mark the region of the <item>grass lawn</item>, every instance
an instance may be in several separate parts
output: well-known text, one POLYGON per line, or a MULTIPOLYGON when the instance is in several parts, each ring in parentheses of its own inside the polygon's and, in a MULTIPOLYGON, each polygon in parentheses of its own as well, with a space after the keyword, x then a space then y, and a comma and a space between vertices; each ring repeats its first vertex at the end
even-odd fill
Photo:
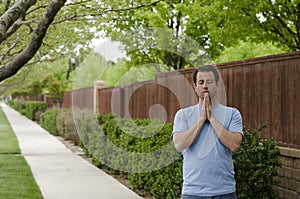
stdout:
POLYGON ((39 189, 32 175, 30 168, 27 163, 23 156, 20 155, 20 151, 19 147, 18 142, 8 121, 2 110, 0 106, 0 198, 11 199, 41 199, 43 198, 39 189))

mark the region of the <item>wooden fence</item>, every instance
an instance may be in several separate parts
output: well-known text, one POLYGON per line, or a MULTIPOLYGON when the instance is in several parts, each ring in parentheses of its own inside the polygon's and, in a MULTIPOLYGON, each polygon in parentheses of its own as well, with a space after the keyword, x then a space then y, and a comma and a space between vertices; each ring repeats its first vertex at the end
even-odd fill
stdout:
POLYGON ((94 87, 88 87, 84 88, 67 92, 64 97, 64 108, 70 108, 77 107, 83 109, 83 108, 91 110, 94 110, 94 87))
POLYGON ((268 121, 268 128, 261 133, 263 138, 274 137, 280 145, 285 146, 300 148, 300 100, 299 84, 300 82, 300 52, 289 53, 240 61, 221 64, 218 65, 224 81, 227 93, 228 105, 237 107, 242 113, 244 124, 255 128, 268 121))
MULTIPOLYGON (((217 65, 226 89, 220 92, 226 95, 227 105, 238 108, 242 115, 244 125, 256 128, 268 121, 268 127, 261 134, 263 138, 274 137, 279 145, 296 148, 300 148, 300 85, 300 52, 291 52, 282 54, 218 64, 217 65)), ((156 74, 155 80, 135 83, 120 86, 103 88, 90 87, 67 92, 64 99, 64 107, 69 108, 76 106, 80 108, 87 108, 98 113, 113 113, 121 117, 140 118, 155 118, 167 122, 172 123, 177 110, 197 103, 197 98, 191 85, 194 68, 191 68, 156 74)), ((50 104, 48 98, 46 103, 50 104)))
MULTIPOLYGON (((256 128, 263 124, 264 122, 268 122, 268 128, 263 131, 262 138, 274 137, 279 145, 300 148, 300 115, 300 94, 299 90, 300 68, 300 52, 287 53, 239 61, 217 64, 219 70, 223 79, 227 96, 227 105, 238 108, 242 114, 244 125, 256 128)), ((177 110, 197 103, 197 99, 193 88, 189 82, 191 82, 194 68, 180 70, 164 73, 158 73, 155 80, 135 83, 121 86, 98 89, 99 102, 98 113, 107 113, 112 112, 122 117, 141 118, 155 117, 160 119, 166 117, 166 122, 172 123, 177 110)))

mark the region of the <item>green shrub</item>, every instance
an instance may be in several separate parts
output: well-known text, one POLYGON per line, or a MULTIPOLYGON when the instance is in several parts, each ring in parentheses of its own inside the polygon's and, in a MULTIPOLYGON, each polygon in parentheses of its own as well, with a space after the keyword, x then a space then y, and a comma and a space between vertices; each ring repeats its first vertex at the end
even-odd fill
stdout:
POLYGON ((80 138, 77 132, 73 117, 72 110, 70 109, 60 109, 60 110, 57 115, 56 119, 56 123, 58 132, 58 136, 59 135, 64 138, 64 139, 73 141, 77 146, 78 142, 79 144, 80 138))
POLYGON ((7 102, 10 107, 14 109, 16 109, 16 99, 11 99, 13 100, 8 100, 7 102))
POLYGON ((39 122, 40 116, 41 113, 45 112, 48 106, 47 103, 39 101, 23 101, 18 105, 17 109, 21 114, 26 116, 28 119, 39 122))
POLYGON ((134 120, 114 118, 110 113, 109 115, 102 115, 98 116, 98 120, 101 125, 102 134, 90 134, 88 148, 95 158, 95 163, 100 167, 113 174, 118 174, 127 175, 131 188, 142 194, 150 194, 156 198, 180 198, 182 179, 182 157, 178 155, 178 159, 165 167, 165 160, 170 159, 167 155, 177 153, 173 145, 167 149, 168 153, 145 160, 141 159, 141 156, 134 154, 145 154, 153 152, 162 148, 172 141, 170 135, 172 128, 172 124, 164 124, 148 119, 132 119, 134 120), (105 146, 106 140, 107 139, 112 142, 116 148, 122 149, 128 152, 132 152, 128 158, 124 158, 124 154, 105 146), (122 171, 107 167, 107 162, 109 165, 124 165, 122 171), (149 172, 141 172, 145 167, 145 161, 147 161, 147 167, 151 168, 155 171, 149 172), (131 172, 123 172, 126 171, 131 170, 131 172), (160 158, 159 162, 156 158, 160 158))
POLYGON ((43 128, 49 132, 54 135, 58 135, 58 131, 56 123, 56 118, 59 111, 59 109, 51 109, 53 110, 48 110, 45 112, 41 114, 40 119, 40 124, 43 128))
POLYGON ((183 180, 182 175, 182 157, 181 157, 166 167, 162 168, 162 169, 151 172, 143 173, 128 173, 128 179, 130 184, 133 189, 138 191, 141 195, 145 194, 149 194, 155 198, 162 198, 171 199, 180 198, 181 194, 181 189, 183 180))
POLYGON ((266 123, 256 130, 252 130, 251 128, 247 127, 244 128, 244 138, 241 147, 237 152, 233 154, 234 163, 235 167, 237 186, 237 194, 239 199, 260 198, 264 199, 271 198, 276 198, 277 194, 275 190, 271 187, 276 183, 274 177, 278 175, 277 172, 276 167, 280 166, 280 152, 276 145, 274 139, 270 138, 264 140, 257 134, 260 132, 266 127, 266 123))
POLYGON ((47 107, 47 103, 39 101, 24 101, 23 104, 25 108, 25 116, 30 119, 34 121, 39 121, 40 117, 40 114, 46 111, 47 107))
MULTIPOLYGON (((153 122, 150 124, 150 119, 135 119, 131 120, 114 118, 111 114, 106 115, 99 115, 98 119, 101 129, 98 133, 93 128, 89 127, 89 119, 82 119, 86 122, 82 122, 83 136, 86 140, 88 151, 95 157, 94 161, 96 165, 114 174, 119 174, 126 175, 132 189, 142 194, 150 194, 155 198, 180 198, 182 182, 182 157, 178 158, 172 163, 165 167, 161 165, 152 165, 149 162, 149 167, 162 168, 151 172, 139 172, 144 163, 144 159, 136 160, 134 155, 125 160, 122 156, 123 154, 105 146, 106 140, 112 142, 116 147, 129 152, 146 153, 153 151, 160 148, 170 141, 172 128, 172 124, 166 124, 162 127, 157 123, 153 122), (132 172, 124 172, 111 168, 107 168, 107 162, 109 165, 123 165, 130 164, 130 160, 136 163, 135 167, 132 172), (160 131, 150 136, 154 131, 159 127, 160 131)), ((273 178, 277 175, 275 167, 280 166, 280 162, 279 158, 280 154, 278 148, 276 148, 275 141, 271 138, 263 140, 258 134, 265 126, 265 125, 255 131, 250 128, 244 128, 244 139, 238 152, 233 153, 233 160, 235 167, 237 186, 237 193, 239 198, 246 198, 250 199, 263 198, 274 198, 277 194, 272 188, 275 182, 273 178)), ((158 163, 154 161, 153 164, 158 163)))
POLYGON ((51 134, 60 136, 67 140, 69 140, 73 141, 76 145, 80 143, 80 138, 77 132, 75 124, 73 118, 72 110, 70 109, 51 109, 53 110, 48 110, 44 113, 41 116, 40 125, 46 130, 51 133, 51 134))
POLYGON ((17 111, 22 115, 26 116, 26 105, 25 101, 19 101, 17 105, 17 111))
POLYGON ((21 104, 25 101, 21 99, 15 99, 14 102, 14 107, 13 108, 19 112, 20 112, 19 109, 20 111, 21 104))

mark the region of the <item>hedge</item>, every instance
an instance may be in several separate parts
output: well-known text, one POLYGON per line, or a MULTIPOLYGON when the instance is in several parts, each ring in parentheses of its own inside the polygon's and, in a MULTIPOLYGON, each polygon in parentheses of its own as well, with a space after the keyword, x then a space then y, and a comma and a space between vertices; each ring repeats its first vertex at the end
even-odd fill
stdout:
POLYGON ((40 123, 41 127, 42 127, 50 133, 54 135, 58 135, 58 131, 56 123, 56 119, 57 115, 60 110, 58 109, 54 109, 50 110, 50 109, 45 112, 41 114, 40 119, 40 123))
MULTIPOLYGON (((124 154, 104 145, 109 141, 117 148, 121 150, 138 154, 145 154, 157 150, 168 143, 172 142, 170 136, 172 129, 172 124, 164 124, 146 119, 123 119, 117 118, 110 114, 103 115, 99 115, 96 122, 93 114, 82 113, 80 117, 74 118, 77 120, 76 125, 80 134, 81 140, 85 145, 87 152, 93 156, 93 160, 96 165, 101 168, 112 174, 120 174, 125 175, 129 182, 131 188, 141 195, 150 195, 156 198, 164 198, 169 199, 180 198, 182 182, 182 158, 181 156, 166 166, 160 165, 155 165, 156 161, 150 161, 148 166, 151 168, 159 168, 148 172, 141 172, 146 160, 142 159, 136 159, 140 156, 132 156, 124 158, 124 154), (131 171, 126 171, 126 165, 133 165, 135 162, 134 166, 131 171), (122 169, 113 166, 124 165, 122 169)), ((249 127, 244 127, 244 138, 239 151, 233 153, 233 161, 235 168, 238 198, 244 199, 269 198, 276 198, 277 192, 271 188, 277 182, 273 179, 277 174, 276 167, 280 166, 280 153, 273 138, 263 139, 258 135, 266 128, 265 124, 255 130, 249 127)), ((50 132, 57 135, 60 130, 62 136, 66 134, 66 130, 75 132, 71 110, 63 110, 56 109, 47 111, 41 115, 41 125, 50 132)), ((167 155, 160 157, 163 160, 168 159, 167 155)), ((170 151, 175 150, 170 148, 170 151)))
MULTIPOLYGON (((108 140, 121 149, 132 152, 145 153, 153 151, 172 141, 170 136, 172 129, 172 124, 164 124, 160 131, 153 136, 149 137, 158 124, 154 123, 149 126, 151 120, 131 119, 117 119, 110 115, 99 115, 98 120, 101 127, 100 132, 95 132, 95 129, 89 128, 90 118, 81 118, 80 123, 82 128, 80 130, 88 150, 93 155, 95 163, 98 167, 108 169, 110 173, 126 175, 129 181, 131 188, 138 192, 146 194, 150 194, 156 198, 180 198, 181 187, 182 183, 182 158, 179 158, 168 166, 151 172, 138 172, 143 165, 143 160, 137 161, 135 166, 136 172, 123 172, 117 169, 109 167, 112 165, 127 165, 122 153, 119 153, 104 145, 108 140)), ((274 177, 277 176, 276 167, 281 165, 279 158, 280 154, 275 142, 272 138, 263 140, 258 134, 267 126, 263 125, 260 129, 253 130, 249 127, 244 127, 244 138, 240 150, 232 155, 235 167, 237 186, 237 193, 239 198, 274 198, 277 194, 271 187, 275 184, 274 177)), ((130 161, 129 157, 126 161, 130 161)))
POLYGON ((234 161, 237 185, 237 191, 239 199, 260 198, 277 198, 278 193, 272 189, 272 185, 274 185, 277 183, 273 178, 278 175, 276 168, 281 166, 280 159, 280 152, 278 147, 276 147, 276 143, 273 138, 263 139, 259 135, 268 125, 264 124, 254 131, 251 127, 244 127, 244 138, 240 148, 237 152, 233 154, 233 161, 234 161))
POLYGON ((40 125, 46 130, 52 134, 58 136, 60 136, 67 140, 72 140, 75 144, 79 144, 80 142, 80 138, 77 132, 75 124, 73 118, 72 110, 70 109, 50 109, 41 115, 40 125))
POLYGON ((46 110, 48 107, 47 103, 39 101, 26 101, 28 102, 23 102, 25 103, 26 111, 26 117, 27 117, 32 120, 38 122, 40 118, 40 114, 41 114, 46 111, 46 110))
POLYGON ((48 107, 46 103, 45 102, 37 101, 22 101, 14 102, 16 101, 12 102, 11 101, 10 105, 22 114, 31 120, 36 121, 38 122, 40 118, 40 114, 46 111, 47 107, 48 107))
POLYGON ((70 109, 60 109, 60 110, 56 116, 56 124, 58 132, 58 135, 62 137, 67 140, 72 140, 76 145, 79 144, 80 140, 80 138, 77 132, 73 117, 72 110, 70 109))

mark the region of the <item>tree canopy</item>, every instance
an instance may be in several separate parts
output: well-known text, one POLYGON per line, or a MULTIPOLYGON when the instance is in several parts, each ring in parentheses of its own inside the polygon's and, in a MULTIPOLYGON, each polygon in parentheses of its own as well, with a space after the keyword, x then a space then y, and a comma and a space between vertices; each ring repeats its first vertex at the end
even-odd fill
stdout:
MULTIPOLYGON (((251 0, 218 0, 214 1, 204 0, 178 0, 174 1, 167 0, 158 2, 155 6, 142 8, 134 11, 130 10, 118 13, 113 15, 109 15, 109 22, 101 25, 105 31, 107 36, 111 38, 122 42, 131 59, 130 64, 153 63, 165 65, 169 69, 177 69, 186 67, 190 67, 194 63, 190 59, 186 60, 186 54, 190 54, 194 53, 198 58, 202 55, 186 47, 190 44, 184 39, 188 37, 190 41, 194 41, 212 58, 208 61, 214 60, 220 56, 221 52, 226 48, 238 45, 240 41, 255 43, 261 43, 272 44, 286 51, 296 51, 300 49, 299 43, 300 41, 300 1, 264 0, 253 1, 251 0), (164 29, 163 37, 155 35, 142 35, 141 32, 145 33, 148 27, 152 27, 164 29), (153 40, 152 45, 143 45, 146 39, 153 40)), ((126 1, 122 4, 131 3, 126 1)), ((103 3, 111 4, 108 1, 103 3)))
POLYGON ((3 0, 0 4, 0 82, 16 74, 23 66, 36 64, 42 62, 56 60, 63 57, 83 56, 90 52, 90 43, 98 31, 104 31, 107 37, 122 42, 131 66, 147 65, 152 64, 157 71, 177 69, 187 67, 207 61, 215 60, 225 48, 237 45, 241 41, 256 43, 272 43, 287 51, 296 51, 300 49, 300 0, 289 1, 277 0, 260 0, 256 1, 248 0, 241 1, 237 0, 218 0, 214 1, 206 0, 128 0, 124 1, 118 0, 114 1, 108 0, 95 1, 77 0, 68 1, 64 0, 47 0, 43 1, 29 0, 3 0))
POLYGON ((33 64, 45 61, 51 61, 68 56, 73 56, 89 52, 91 40, 96 37, 97 25, 106 21, 105 14, 111 12, 120 12, 123 10, 137 9, 144 6, 152 6, 142 2, 138 6, 120 7, 113 7, 108 5, 104 5, 101 1, 74 0, 70 1, 62 0, 47 0, 43 1, 29 0, 7 0, 0 2, 0 82, 7 78, 16 74, 24 65, 33 64))
POLYGON ((283 0, 265 0, 253 1, 249 0, 245 1, 233 0, 225 0, 224 3, 219 5, 220 10, 220 15, 224 16, 224 32, 227 32, 227 35, 232 38, 236 37, 243 39, 248 38, 252 41, 259 42, 271 42, 290 51, 296 51, 300 50, 300 1, 298 0, 289 1, 283 0))

